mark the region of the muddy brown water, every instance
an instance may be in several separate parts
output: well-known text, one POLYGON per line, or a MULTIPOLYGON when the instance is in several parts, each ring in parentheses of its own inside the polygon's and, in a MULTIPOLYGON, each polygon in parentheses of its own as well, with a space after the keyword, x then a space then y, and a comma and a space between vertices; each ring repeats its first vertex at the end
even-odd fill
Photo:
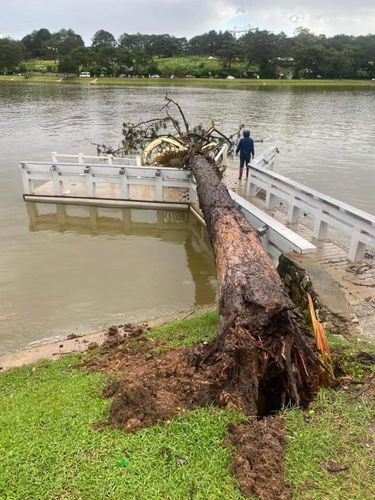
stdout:
MULTIPOLYGON (((152 117, 161 106, 166 89, 157 87, 107 87, 34 84, 0 84, 0 352, 6 352, 43 339, 60 337, 73 332, 83 333, 112 324, 151 318, 214 302, 216 291, 215 269, 206 236, 195 219, 179 212, 131 210, 131 225, 122 223, 130 217, 121 210, 99 209, 95 215, 87 208, 69 206, 63 224, 57 206, 44 204, 36 214, 22 201, 20 176, 17 167, 19 160, 45 160, 51 151, 95 154, 95 148, 89 141, 117 144, 122 120, 152 117)), ((240 122, 249 126, 255 139, 264 139, 264 143, 256 145, 258 151, 271 144, 278 145, 277 171, 330 195, 337 197, 371 213, 375 213, 375 116, 374 111, 375 91, 356 89, 259 88, 249 90, 169 88, 168 92, 183 105, 191 122, 215 119, 222 129, 232 131, 240 122)))

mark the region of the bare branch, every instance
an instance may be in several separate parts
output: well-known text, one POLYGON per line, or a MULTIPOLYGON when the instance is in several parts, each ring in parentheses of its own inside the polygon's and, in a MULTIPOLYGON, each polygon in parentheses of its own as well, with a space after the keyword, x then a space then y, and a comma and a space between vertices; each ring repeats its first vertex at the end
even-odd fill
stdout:
POLYGON ((184 122, 185 128, 188 135, 189 133, 189 125, 183 112, 181 107, 177 102, 170 98, 169 98, 167 94, 165 97, 165 100, 167 100, 167 106, 172 103, 173 104, 177 107, 184 122))

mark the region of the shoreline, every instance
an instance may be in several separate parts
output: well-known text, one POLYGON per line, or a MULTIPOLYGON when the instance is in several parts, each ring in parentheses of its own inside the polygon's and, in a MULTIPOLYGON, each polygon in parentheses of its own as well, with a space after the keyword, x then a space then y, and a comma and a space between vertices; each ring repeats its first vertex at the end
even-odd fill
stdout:
MULTIPOLYGON (((58 360, 63 356, 69 354, 86 352, 90 343, 95 343, 100 347, 106 339, 108 329, 91 332, 77 336, 68 336, 63 339, 51 341, 43 344, 43 339, 40 340, 40 344, 30 347, 23 347, 15 351, 0 354, 0 374, 12 368, 16 368, 44 360, 58 360)), ((146 324, 152 328, 168 323, 198 316, 207 312, 211 312, 216 310, 216 305, 199 308, 195 308, 174 313, 146 321, 137 324, 146 324)))
POLYGON ((197 87, 239 89, 271 87, 276 88, 348 88, 375 89, 375 81, 369 80, 290 80, 264 79, 238 79, 234 80, 202 78, 189 79, 181 78, 176 78, 172 79, 166 78, 153 79, 143 78, 117 78, 113 77, 93 78, 66 78, 59 76, 33 76, 29 77, 19 76, 6 76, 2 75, 0 78, 0 83, 29 84, 36 83, 69 85, 120 86, 128 86, 183 87, 197 87))

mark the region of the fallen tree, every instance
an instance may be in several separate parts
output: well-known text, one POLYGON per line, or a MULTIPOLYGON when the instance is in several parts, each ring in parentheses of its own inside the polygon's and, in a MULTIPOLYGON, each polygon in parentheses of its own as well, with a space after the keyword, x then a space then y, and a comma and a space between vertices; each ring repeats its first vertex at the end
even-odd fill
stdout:
MULTIPOLYGON (((207 369, 209 387, 204 390, 204 402, 210 401, 220 405, 230 405, 249 415, 266 415, 287 405, 302 405, 307 403, 318 386, 320 363, 309 332, 301 323, 300 318, 259 238, 230 196, 221 179, 221 173, 210 152, 213 147, 226 143, 233 148, 235 134, 229 137, 215 128, 214 124, 207 130, 200 126, 191 130, 182 109, 176 102, 166 97, 167 103, 162 109, 166 112, 166 117, 133 124, 123 124, 124 138, 120 147, 116 149, 100 146, 98 151, 120 155, 127 154, 157 138, 159 129, 171 124, 175 132, 167 136, 177 148, 158 151, 154 159, 157 164, 167 166, 169 162, 178 160, 182 166, 191 170, 197 183, 197 193, 214 253, 217 270, 219 294, 219 326, 217 338, 212 344, 187 354, 188 364, 201 374, 207 369), (177 110, 182 120, 182 126, 174 115, 170 108, 177 110)), ((113 407, 117 423, 129 418, 129 413, 123 413, 123 405, 129 404, 132 395, 123 387, 113 407)), ((143 400, 156 401, 160 395, 156 386, 146 382, 147 388, 142 387, 143 400)), ((200 392, 192 396, 193 389, 189 387, 189 397, 185 394, 183 399, 195 402, 200 392)), ((156 143, 159 148, 162 141, 158 139, 156 143)), ((171 395, 176 388, 171 387, 171 395)))
POLYGON ((223 377, 220 400, 231 400, 247 414, 264 414, 290 403, 298 405, 308 402, 317 385, 317 369, 319 361, 313 349, 306 330, 299 323, 295 307, 284 288, 275 268, 256 234, 231 197, 216 170, 215 165, 203 156, 195 154, 190 157, 189 165, 196 179, 198 197, 214 252, 219 288, 219 328, 217 340, 209 349, 201 363, 221 363, 226 373, 223 377))

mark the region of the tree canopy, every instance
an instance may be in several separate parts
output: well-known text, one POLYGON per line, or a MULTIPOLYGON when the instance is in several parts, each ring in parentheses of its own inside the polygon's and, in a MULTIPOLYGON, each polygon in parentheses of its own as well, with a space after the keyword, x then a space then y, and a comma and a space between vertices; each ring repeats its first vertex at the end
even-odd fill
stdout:
MULTIPOLYGON (((298 28, 292 37, 282 32, 277 34, 267 30, 252 29, 237 39, 228 31, 221 32, 213 30, 193 37, 189 40, 183 37, 179 38, 169 34, 122 33, 117 40, 113 34, 103 29, 98 30, 92 37, 90 46, 85 46, 82 37, 71 29, 62 29, 52 34, 47 28, 40 28, 23 37, 21 41, 2 39, 2 53, 0 59, 0 70, 4 72, 16 71, 22 61, 29 59, 53 59, 58 65, 58 71, 77 73, 83 70, 98 75, 146 75, 154 73, 163 73, 162 59, 168 58, 199 57, 210 59, 217 59, 220 66, 213 75, 207 63, 202 62, 194 76, 225 76, 230 73, 237 77, 286 78, 375 78, 375 35, 355 36, 341 34, 330 37, 315 34, 304 28, 298 28)), ((167 65, 162 76, 169 76, 172 72, 182 76, 190 72, 188 64, 178 63, 176 71, 172 71, 167 65)))

